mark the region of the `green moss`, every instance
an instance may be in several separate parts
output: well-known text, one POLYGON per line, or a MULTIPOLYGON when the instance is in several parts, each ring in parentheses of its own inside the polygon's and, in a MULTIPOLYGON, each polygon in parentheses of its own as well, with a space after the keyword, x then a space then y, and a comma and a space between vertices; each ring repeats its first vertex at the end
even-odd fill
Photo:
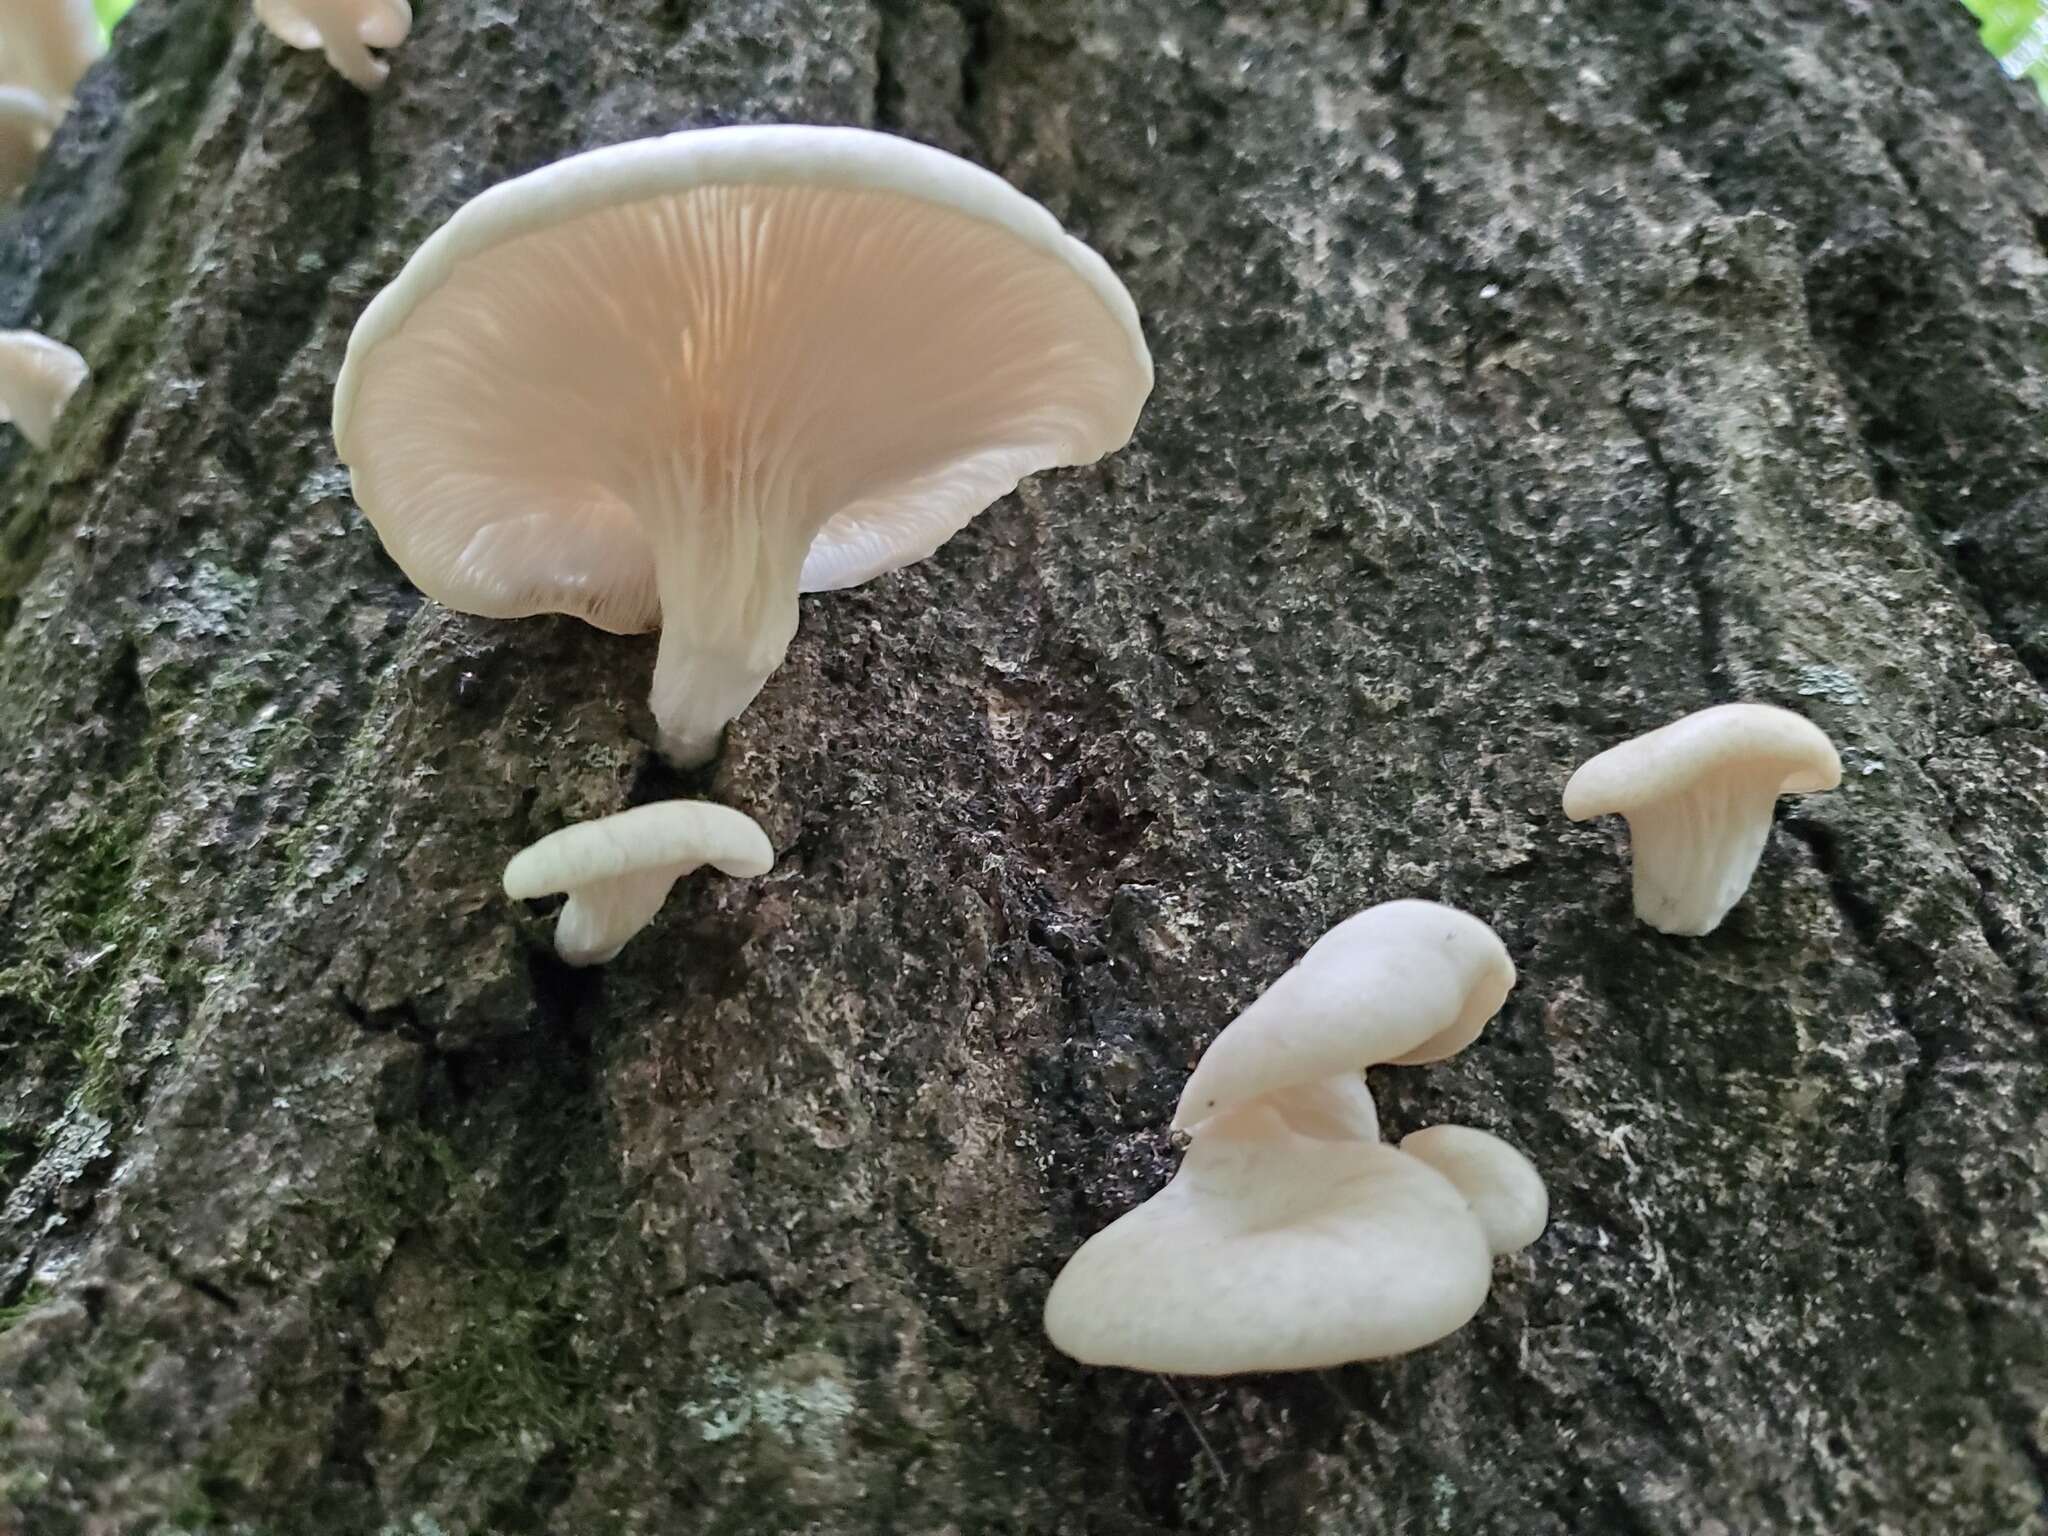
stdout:
POLYGON ((16 1302, 6 1307, 0 1307, 0 1335, 9 1331, 28 1313, 48 1300, 54 1292, 37 1283, 30 1283, 16 1302))
POLYGON ((558 1444, 583 1444, 595 1430, 590 1399, 567 1342, 574 1315, 562 1303, 554 1274, 513 1264, 479 1271, 454 1336, 444 1351, 425 1365, 418 1385, 409 1392, 434 1427, 437 1445, 453 1453, 479 1444, 502 1444, 535 1432, 558 1444))
POLYGON ((124 976, 156 959, 163 941, 149 902, 138 897, 131 878, 154 800, 134 776, 106 792, 101 802, 48 833, 27 861, 27 867, 48 871, 48 879, 34 894, 25 926, 8 965, 0 968, 0 1015, 20 1019, 14 1038, 25 1042, 48 1076, 66 1078, 87 1109, 111 1120, 125 1107, 114 1055, 120 1016, 119 984, 124 976), (67 1074, 53 1058, 62 1052, 73 1058, 67 1074))

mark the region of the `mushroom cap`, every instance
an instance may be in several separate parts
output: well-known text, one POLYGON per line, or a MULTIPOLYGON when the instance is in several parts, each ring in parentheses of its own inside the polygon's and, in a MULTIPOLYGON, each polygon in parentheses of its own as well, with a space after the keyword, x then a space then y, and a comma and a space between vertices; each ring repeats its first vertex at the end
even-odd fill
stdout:
POLYGON ((1477 1311, 1489 1290, 1491 1257, 1485 1235, 1456 1186, 1426 1164, 1382 1143, 1307 1139, 1290 1133, 1273 1110, 1256 1106, 1231 1116, 1224 1133, 1197 1137, 1171 1184, 1084 1243, 1053 1283, 1045 1308, 1045 1327, 1056 1348, 1085 1363, 1194 1375, 1316 1368, 1409 1352, 1453 1332, 1477 1311))
POLYGON ((1569 819, 1581 821, 1607 814, 1623 814, 1684 795, 1706 780, 1723 775, 1776 775, 1778 793, 1809 793, 1837 788, 1841 777, 1840 759, 1831 741, 1815 724, 1789 711, 1762 703, 1733 703, 1703 709, 1603 752, 1580 766, 1566 785, 1562 805, 1569 819))
MULTIPOLYGON (((990 173, 927 145, 852 128, 772 126, 689 131, 579 154, 483 192, 428 239, 359 320, 336 388, 333 430, 361 506, 408 577, 439 602, 492 617, 563 611, 619 633, 661 624, 653 548, 635 508, 664 487, 688 504, 707 475, 722 497, 774 501, 797 524, 804 590, 844 587, 922 558, 1030 472, 1091 461, 1128 441, 1153 375, 1134 303, 1106 264, 1041 206, 990 173)), ((738 518, 722 538, 755 538, 738 518)))
POLYGON ((668 801, 645 805, 561 829, 540 839, 510 859, 503 876, 505 893, 513 899, 526 900, 659 871, 684 871, 708 864, 735 878, 765 875, 774 864, 774 851, 761 827, 740 811, 706 802, 668 801))
POLYGON ((53 424, 75 392, 90 375, 85 359, 73 348, 32 330, 0 331, 0 422, 12 422, 38 449, 49 446, 53 424))
POLYGON ((346 22, 351 36, 366 46, 383 49, 395 48, 406 40, 413 20, 409 0, 255 0, 254 13, 269 32, 294 49, 309 50, 323 47, 322 22, 331 19, 346 22))
POLYGON ((1472 1209, 1496 1256, 1514 1253, 1534 1242, 1548 1223, 1548 1193, 1540 1174, 1522 1153, 1499 1138, 1476 1128, 1441 1124, 1411 1133, 1400 1142, 1399 1150, 1434 1167, 1455 1185, 1472 1209))
POLYGON ((92 0, 0 0, 0 81, 29 88, 60 108, 68 102, 79 80, 104 53, 107 41, 92 0))
POLYGON ((47 100, 33 90, 19 86, 0 86, 0 192, 12 192, 27 182, 57 122, 57 114, 47 100))
POLYGON ((1294 1133, 1314 1139, 1377 1142, 1381 1136, 1376 1104, 1362 1073, 1350 1072, 1272 1092, 1261 1099, 1260 1104, 1273 1110, 1294 1133))
POLYGON ((1497 935, 1478 918, 1432 901, 1404 900, 1379 904, 1340 923, 1316 942, 1301 960, 1224 1029, 1204 1053, 1186 1084, 1173 1124, 1180 1129, 1263 1096, 1383 1063, 1411 1065, 1442 1059, 1468 1046, 1498 1010, 1516 981, 1515 967, 1497 935))

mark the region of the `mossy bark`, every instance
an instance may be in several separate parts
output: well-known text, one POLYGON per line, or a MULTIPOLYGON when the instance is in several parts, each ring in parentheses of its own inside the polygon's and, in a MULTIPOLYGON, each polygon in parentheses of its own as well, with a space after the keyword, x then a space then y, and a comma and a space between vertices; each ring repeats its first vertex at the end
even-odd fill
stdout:
POLYGON ((2048 1401, 2048 717, 2041 575, 2048 446, 2048 113, 2000 77, 1953 0, 1223 4, 1202 0, 433 0, 374 99, 259 31, 242 0, 141 0, 0 239, 0 314, 78 345, 96 370, 46 456, 0 447, 0 1529, 30 1532, 1486 1532, 2041 1532, 2048 1401), (568 151, 686 124, 765 119, 874 123, 966 152, 1045 201, 1127 278, 1155 342, 1160 383, 1132 448, 1094 469, 1039 477, 914 569, 807 602, 792 656, 699 779, 657 767, 643 701, 655 648, 561 620, 494 625, 422 603, 351 504, 326 431, 329 390, 353 319, 426 232, 484 185, 568 151), (1549 1177, 1555 1219, 1459 1336, 1406 1360, 1295 1377, 1195 1383, 1076 1369, 1042 1343, 1037 1308, 1063 1256, 1170 1172, 1167 1120, 1188 1064, 1219 1027, 1336 918, 1404 894, 1455 902, 1500 929, 1524 981, 1483 1041, 1449 1064, 1377 1075, 1389 1134, 1448 1119, 1505 1134, 1549 1177), (1675 941, 1633 924, 1621 827, 1565 823, 1558 791, 1588 753, 1691 708, 1736 697, 1799 708, 1842 746, 1844 788, 1784 807, 1752 893, 1713 937, 1675 941), (495 880, 511 851, 564 821, 671 792, 705 792, 760 817, 782 855, 764 881, 690 880, 614 966, 573 976, 495 880))

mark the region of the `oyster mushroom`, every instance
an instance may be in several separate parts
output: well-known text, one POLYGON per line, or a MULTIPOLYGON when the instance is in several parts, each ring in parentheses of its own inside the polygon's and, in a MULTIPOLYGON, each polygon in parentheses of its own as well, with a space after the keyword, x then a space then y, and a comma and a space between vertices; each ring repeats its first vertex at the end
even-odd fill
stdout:
POLYGON ((106 39, 92 0, 0 0, 0 83, 30 89, 50 104, 53 116, 61 116, 83 74, 105 53, 106 39))
POLYGON ((90 374, 84 359, 75 350, 32 330, 0 331, 0 422, 12 422, 27 440, 38 449, 48 449, 55 423, 74 393, 90 374))
POLYGON ((1184 1163, 1165 1189, 1087 1240, 1057 1277, 1046 1302, 1045 1327, 1056 1348, 1086 1363, 1195 1374, 1312 1368, 1403 1353, 1451 1333, 1475 1313, 1489 1291, 1491 1259, 1534 1240, 1548 1212, 1542 1181, 1522 1157, 1485 1133, 1439 1126, 1387 1147, 1359 1067, 1382 1060, 1430 1061, 1464 1048, 1502 1004, 1515 972, 1497 938, 1476 918, 1427 902, 1398 902, 1371 909, 1339 925, 1217 1038, 1192 1074, 1174 1124, 1189 1137, 1184 1163))
POLYGON ((1177 1131, 1279 1090, 1330 1079, 1377 1064, 1420 1064, 1448 1057, 1467 1046, 1502 1005, 1515 980, 1515 968, 1500 940, 1486 924, 1458 910, 1426 901, 1404 900, 1380 904, 1343 921, 1318 940, 1300 961, 1229 1024, 1203 1054, 1185 1088, 1172 1123, 1177 1131))
POLYGON ((1712 932, 1746 891, 1762 856, 1777 796, 1830 790, 1840 785, 1841 767, 1835 748, 1818 726, 1788 711, 1763 704, 1737 703, 1706 708, 1601 753, 1578 768, 1564 790, 1563 809, 1574 822, 1619 813, 1629 824, 1633 859, 1634 909, 1640 920, 1665 933, 1696 937, 1712 932))
POLYGON ((555 949, 566 963, 580 967, 608 962, 655 916, 677 880, 707 864, 734 878, 765 875, 774 863, 774 851, 757 823, 739 811, 705 802, 667 801, 641 806, 556 831, 524 849, 508 863, 502 879, 507 896, 519 901, 561 893, 568 898, 556 920, 555 949))
POLYGON ((364 92, 376 91, 389 76, 389 64, 370 50, 396 48, 408 37, 413 20, 409 0, 255 0, 255 13, 264 27, 288 46, 300 50, 321 50, 330 66, 364 92))
POLYGON ((41 95, 25 87, 0 85, 0 195, 11 195, 27 183, 58 121, 57 113, 41 95))
POLYGON ((990 173, 928 146, 857 129, 789 126, 698 130, 583 153, 484 192, 433 234, 357 323, 335 393, 334 433, 361 507, 406 575, 437 601, 492 618, 564 611, 618 634, 661 629, 651 700, 663 752, 682 765, 701 764, 782 660, 798 622, 798 593, 848 586, 923 558, 1031 472, 1092 461, 1126 442, 1153 381, 1133 302, 1105 263, 1043 208, 990 173))
POLYGON ((1394 1355, 1422 1347, 1458 1329, 1478 1311, 1490 1287, 1491 1251, 1484 1231, 1459 1189, 1427 1163, 1378 1142, 1321 1139, 1298 1134, 1268 1105, 1251 1105, 1206 1124, 1166 1189, 1089 1239, 1065 1266, 1049 1291, 1043 1322, 1054 1347, 1084 1363, 1197 1375, 1309 1369, 1394 1355))
POLYGON ((1534 1242, 1548 1222, 1548 1189, 1526 1156, 1490 1133, 1466 1126, 1439 1125, 1412 1132, 1399 1143, 1399 1150, 1436 1168, 1460 1191, 1485 1234, 1495 1257, 1514 1253, 1534 1242))

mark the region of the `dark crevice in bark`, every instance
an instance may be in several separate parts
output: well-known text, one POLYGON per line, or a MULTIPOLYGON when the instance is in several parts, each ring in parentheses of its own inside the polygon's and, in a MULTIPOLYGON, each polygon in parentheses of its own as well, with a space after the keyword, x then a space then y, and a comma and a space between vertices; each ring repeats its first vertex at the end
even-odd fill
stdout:
MULTIPOLYGON (((1911 1195, 1910 1180, 1915 1167, 1913 1132, 1924 1118, 1933 1085, 1950 1057, 1968 1054, 1968 1042, 1938 1028, 1926 1026, 1906 1000, 1929 980, 1926 972, 1882 934, 1882 912, 1857 886, 1834 831, 1818 821, 1786 816, 1779 824, 1808 850, 1848 928, 1890 991, 1893 1018, 1917 1051, 1904 1072, 1889 1137, 1889 1161, 1903 1207, 1915 1224, 1913 1252, 1925 1272, 1951 1280, 1973 1332, 1978 1393, 2016 1453, 2032 1468, 2041 1500, 2048 1508, 2048 1449, 2037 1439, 2034 1414, 2001 1367, 2006 1364, 1991 1300, 2006 1288, 1966 1243, 1955 1241, 1951 1228, 1911 1195)), ((1936 1170, 1937 1183, 1948 1170, 1936 1170)))
POLYGON ((1893 1018, 1917 1052, 1905 1071, 1889 1144, 1891 1165, 1900 1188, 1904 1190, 1910 1171, 1908 1128, 1917 1121, 1929 1087, 1949 1045, 1938 1033, 1918 1027, 1904 1000, 1926 980, 1882 935, 1882 912, 1857 886, 1834 831, 1818 821, 1786 816, 1778 824, 1807 849, 1846 927, 1890 991, 1893 1018))
POLYGON ((876 129, 887 132, 901 132, 904 120, 904 87, 897 74, 896 53, 905 19, 899 10, 903 0, 877 0, 876 9, 874 63, 875 81, 871 120, 876 129))
POLYGON ((990 0, 952 0, 965 28, 967 44, 960 63, 960 114, 962 123, 972 130, 986 152, 987 144, 979 126, 987 92, 990 65, 996 51, 996 20, 990 0))
POLYGON ((217 1282, 191 1269, 180 1261, 160 1244, 148 1244, 144 1249, 181 1285, 232 1314, 241 1311, 241 1303, 238 1298, 217 1282))
POLYGON ((1623 415, 1642 442, 1651 468, 1660 482, 1663 513, 1696 605, 1699 631, 1698 651, 1701 676, 1709 696, 1719 701, 1728 698, 1729 685, 1722 631, 1720 599, 1710 573, 1710 535, 1700 522, 1686 515, 1685 478, 1668 463, 1650 413, 1624 396, 1620 404, 1623 415))

